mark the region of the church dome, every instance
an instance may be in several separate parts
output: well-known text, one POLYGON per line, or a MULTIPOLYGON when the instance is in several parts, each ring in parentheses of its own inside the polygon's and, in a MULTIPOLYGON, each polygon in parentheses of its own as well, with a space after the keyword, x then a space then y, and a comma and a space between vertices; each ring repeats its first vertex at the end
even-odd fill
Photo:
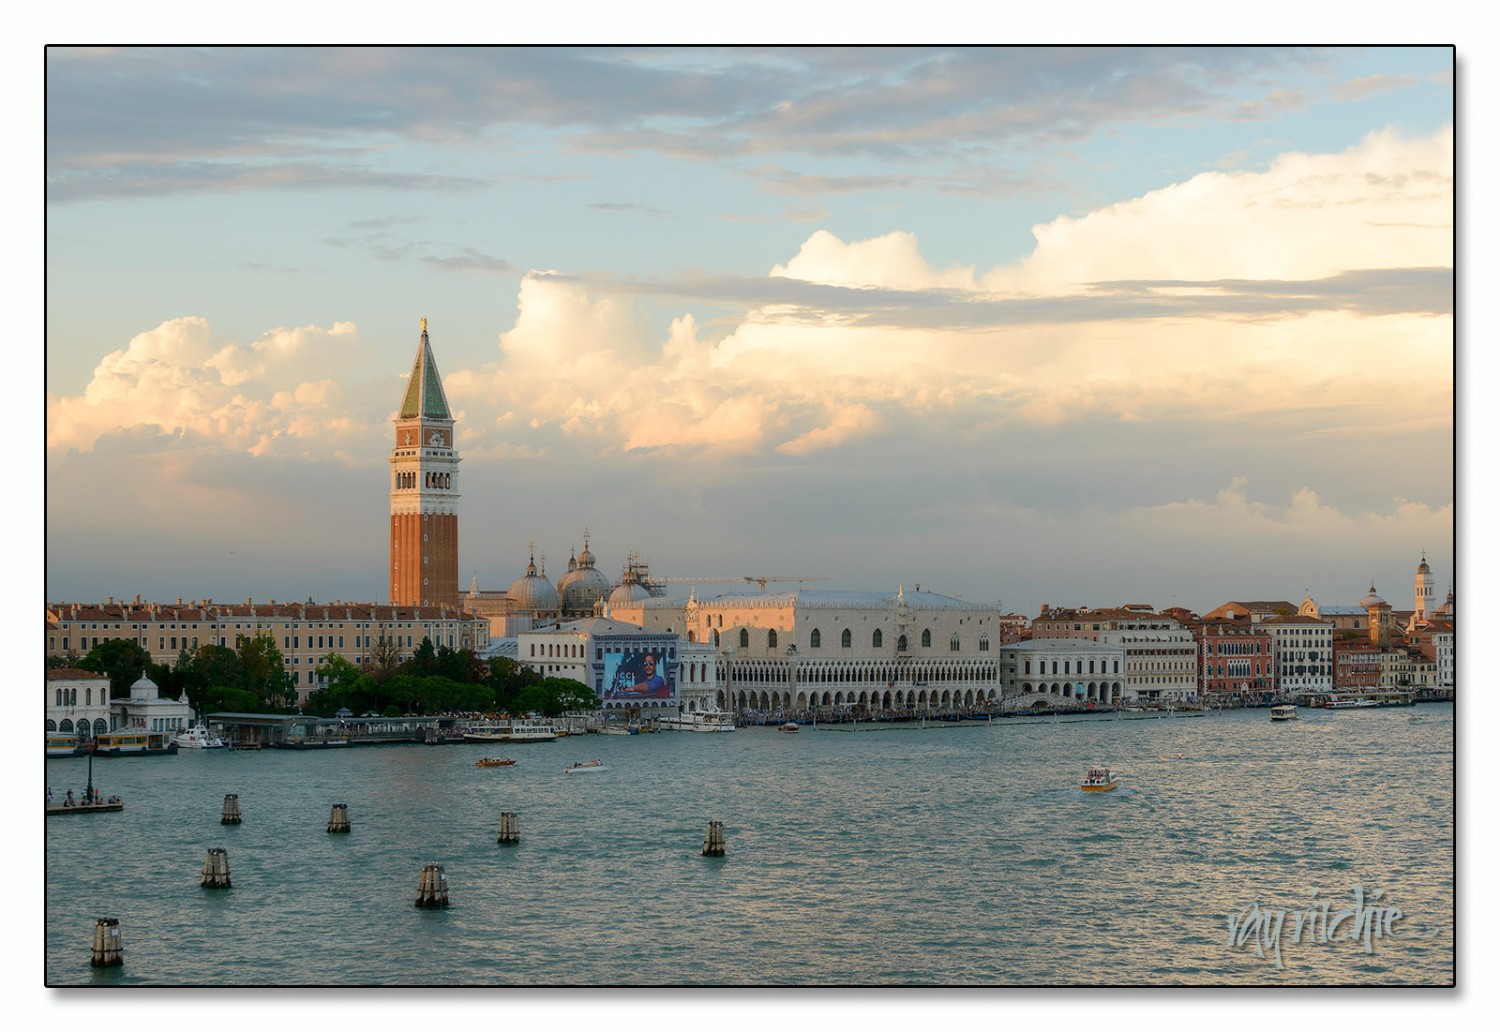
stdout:
POLYGON ((538 613, 556 612, 559 608, 560 602, 558 592, 543 572, 539 574, 533 557, 529 563, 525 575, 511 583, 506 596, 514 609, 538 613))
POLYGON ((1372 581, 1368 594, 1359 603, 1361 607, 1367 608, 1374 605, 1386 605, 1385 601, 1376 593, 1375 588, 1372 581))
POLYGON ((592 612, 595 602, 611 594, 611 586, 607 577, 600 571, 589 565, 580 568, 563 589, 562 594, 563 609, 568 612, 586 614, 592 612))
POLYGON ((641 583, 633 566, 627 565, 620 583, 609 594, 608 602, 611 607, 627 606, 635 602, 651 597, 649 590, 641 583))

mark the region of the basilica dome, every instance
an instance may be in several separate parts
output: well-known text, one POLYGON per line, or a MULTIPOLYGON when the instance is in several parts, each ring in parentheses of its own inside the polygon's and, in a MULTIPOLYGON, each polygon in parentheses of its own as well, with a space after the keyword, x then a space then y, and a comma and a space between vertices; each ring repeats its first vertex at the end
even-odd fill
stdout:
POLYGON ((1368 608, 1373 605, 1383 605, 1387 603, 1376 593, 1374 586, 1372 582, 1368 593, 1359 603, 1360 607, 1368 608))
POLYGON ((525 575, 512 582, 506 594, 507 599, 511 604, 513 610, 541 613, 557 612, 560 605, 559 593, 543 572, 539 574, 533 557, 529 563, 525 575))

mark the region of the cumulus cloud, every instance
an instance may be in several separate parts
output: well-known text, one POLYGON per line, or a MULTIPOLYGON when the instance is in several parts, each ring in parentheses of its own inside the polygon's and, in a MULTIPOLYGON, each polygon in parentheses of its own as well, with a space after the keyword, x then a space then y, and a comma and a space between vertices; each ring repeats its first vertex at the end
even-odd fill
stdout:
POLYGON ((1452 267, 1453 137, 1451 127, 1432 136, 1411 138, 1389 130, 1370 134, 1358 145, 1336 154, 1286 153, 1261 172, 1212 172, 1076 218, 1064 217, 1033 228, 1037 247, 1020 264, 988 272, 981 280, 983 288, 1010 295, 1056 294, 1098 281, 1157 279, 1317 279, 1360 268, 1452 267))
POLYGON ((339 322, 326 329, 313 326, 271 329, 248 345, 214 338, 206 319, 182 316, 133 337, 126 346, 103 357, 81 397, 47 395, 47 450, 91 450, 102 437, 133 427, 154 427, 167 434, 199 436, 224 448, 260 454, 275 450, 317 455, 334 439, 353 430, 341 387, 359 344, 353 324, 339 322))

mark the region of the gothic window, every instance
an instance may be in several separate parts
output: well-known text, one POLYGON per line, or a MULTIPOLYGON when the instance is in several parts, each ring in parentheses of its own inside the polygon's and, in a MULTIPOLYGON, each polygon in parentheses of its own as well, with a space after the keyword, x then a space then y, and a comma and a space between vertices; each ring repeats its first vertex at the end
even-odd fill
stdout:
POLYGON ((979 651, 990 651, 990 641, 987 635, 981 635, 979 642, 979 651))
POLYGON ((904 652, 908 651, 908 643, 906 635, 901 635, 898 639, 897 648, 898 652, 904 652))
POLYGON ((877 629, 873 632, 872 641, 872 647, 878 649, 882 647, 883 636, 881 629, 877 629))
POLYGON ((812 630, 810 637, 810 647, 815 648, 821 648, 821 634, 819 629, 816 628, 812 630))
POLYGON ((956 652, 960 650, 960 642, 957 635, 953 635, 950 639, 950 651, 956 652))
POLYGON ((767 647, 773 649, 777 647, 777 635, 774 629, 768 630, 767 647))
POLYGON ((740 648, 749 648, 749 635, 747 629, 742 629, 740 633, 740 648))
POLYGON ((921 644, 923 648, 931 648, 931 633, 929 629, 925 629, 922 633, 921 644))
MULTIPOLYGON (((843 630, 841 637, 841 647, 846 648, 850 648, 852 644, 852 635, 851 630, 847 628, 843 630)), ((879 642, 879 633, 878 629, 875 633, 875 643, 878 648, 879 642)))

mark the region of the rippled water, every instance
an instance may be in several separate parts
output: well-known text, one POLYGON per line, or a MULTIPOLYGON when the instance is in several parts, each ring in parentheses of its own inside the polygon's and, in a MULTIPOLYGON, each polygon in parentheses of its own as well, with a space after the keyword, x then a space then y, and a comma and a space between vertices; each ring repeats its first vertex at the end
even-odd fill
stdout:
MULTIPOLYGON (((591 736, 513 748, 514 768, 478 769, 479 745, 368 747, 317 752, 203 753, 93 763, 96 785, 127 800, 125 812, 47 820, 47 983, 54 985, 1321 985, 1450 984, 1453 978, 1453 709, 1452 706, 1309 714, 1295 723, 1271 724, 1264 710, 1164 719, 1013 720, 934 729, 808 730, 794 736, 754 727, 729 735, 591 736), (1307 932, 1293 944, 1290 913, 1326 899, 1348 908, 1354 884, 1401 908, 1400 939, 1318 942, 1307 932), (1281 962, 1228 943, 1228 915, 1251 906, 1288 912, 1281 962), (95 918, 120 919, 125 967, 97 972, 88 965, 95 918), (431 861, 446 867, 452 905, 436 912, 413 907, 420 869, 431 861), (1078 792, 1082 770, 1096 760, 1124 773, 1123 788, 1102 796, 1078 792), (215 892, 198 886, 207 848, 227 849, 234 888, 215 892), (726 858, 699 855, 709 820, 725 822, 726 858), (501 811, 518 812, 521 844, 503 848, 494 842, 501 811), (347 802, 353 833, 326 834, 329 808, 347 802), (220 825, 223 796, 238 793, 245 823, 220 825), (599 756, 606 772, 563 776, 566 763, 599 756)), ((82 786, 85 760, 46 761, 53 789, 82 786)))

